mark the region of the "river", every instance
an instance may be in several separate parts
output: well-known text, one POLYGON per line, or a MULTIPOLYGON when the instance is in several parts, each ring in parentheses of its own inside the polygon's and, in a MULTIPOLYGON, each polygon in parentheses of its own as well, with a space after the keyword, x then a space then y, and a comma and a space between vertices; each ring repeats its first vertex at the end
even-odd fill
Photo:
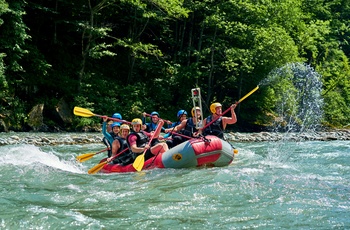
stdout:
POLYGON ((63 145, 51 146, 36 146, 28 144, 21 144, 0 146, 1 191, 0 206, 0 229, 192 229, 335 229, 350 229, 350 157, 350 141, 306 141, 300 142, 281 141, 271 142, 233 143, 239 152, 231 165, 220 168, 180 169, 157 169, 135 173, 115 174, 111 175, 99 174, 90 175, 86 173, 106 154, 102 153, 83 163, 76 162, 75 157, 81 154, 100 151, 105 147, 101 144, 63 145))

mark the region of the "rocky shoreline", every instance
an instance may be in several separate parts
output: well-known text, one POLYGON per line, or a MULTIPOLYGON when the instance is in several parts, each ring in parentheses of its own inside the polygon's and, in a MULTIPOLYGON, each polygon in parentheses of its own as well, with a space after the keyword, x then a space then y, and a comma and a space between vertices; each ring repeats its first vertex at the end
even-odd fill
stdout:
MULTIPOLYGON (((27 144, 31 144, 36 146, 55 145, 66 145, 85 144, 102 143, 102 133, 63 133, 59 134, 45 133, 0 133, 0 146, 8 145, 27 144)), ((335 130, 337 131, 304 133, 281 133, 269 132, 249 133, 231 132, 225 134, 227 139, 233 142, 271 142, 284 140, 289 141, 323 141, 346 140, 350 140, 350 130, 335 130)))

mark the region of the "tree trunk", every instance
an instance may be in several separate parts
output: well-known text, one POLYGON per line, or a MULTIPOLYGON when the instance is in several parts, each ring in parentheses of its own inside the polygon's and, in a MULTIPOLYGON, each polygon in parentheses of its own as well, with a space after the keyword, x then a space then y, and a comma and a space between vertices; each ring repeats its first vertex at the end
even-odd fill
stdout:
POLYGON ((211 48, 211 57, 210 61, 211 65, 209 74, 208 78, 208 82, 207 97, 206 104, 208 104, 210 103, 210 99, 212 95, 213 87, 214 77, 213 75, 215 66, 214 65, 214 61, 215 45, 216 39, 217 27, 216 25, 213 37, 213 40, 211 48))
MULTIPOLYGON (((201 54, 202 40, 203 35, 204 31, 205 23, 204 21, 201 25, 200 36, 198 42, 198 53, 199 53, 196 58, 196 63, 198 64, 200 60, 200 55, 201 57, 200 52, 201 54)), ((198 78, 196 78, 196 86, 198 86, 198 78)))

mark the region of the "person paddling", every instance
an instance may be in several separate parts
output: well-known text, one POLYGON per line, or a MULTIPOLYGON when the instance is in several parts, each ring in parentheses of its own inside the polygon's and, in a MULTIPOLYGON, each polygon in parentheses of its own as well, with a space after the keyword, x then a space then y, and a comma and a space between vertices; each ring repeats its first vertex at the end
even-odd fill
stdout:
MULTIPOLYGON (((144 126, 143 124, 142 130, 143 130, 150 133, 150 132, 155 131, 158 125, 160 118, 159 113, 155 111, 154 111, 150 114, 151 120, 151 122, 147 123, 146 122, 146 115, 148 114, 144 113, 146 112, 142 113, 142 119, 144 126)), ((161 132, 164 132, 165 128, 163 127, 162 126, 161 132)))
POLYGON ((216 102, 210 105, 210 110, 212 114, 203 120, 203 127, 204 127, 212 121, 216 120, 206 128, 205 129, 200 131, 204 136, 209 135, 213 135, 217 136, 222 139, 224 139, 224 129, 225 131, 227 125, 229 124, 233 124, 237 122, 237 118, 234 109, 236 108, 236 104, 231 105, 231 117, 222 116, 222 106, 220 103, 216 102))
MULTIPOLYGON (((171 127, 167 129, 165 129, 166 134, 167 133, 164 137, 164 138, 173 137, 169 140, 166 140, 166 142, 169 148, 171 148, 185 141, 184 139, 183 141, 183 137, 180 136, 172 133, 177 125, 180 125, 182 121, 186 120, 187 116, 187 112, 184 110, 179 110, 177 113, 177 121, 172 123, 171 127)), ((181 129, 180 131, 177 133, 181 133, 181 129)))
MULTIPOLYGON (((111 157, 112 151, 112 144, 114 140, 115 137, 119 135, 120 128, 121 124, 118 122, 114 122, 107 127, 108 116, 102 116, 103 122, 102 128, 102 132, 104 136, 103 140, 102 140, 105 145, 109 148, 108 153, 108 157, 111 157)), ((119 113, 115 113, 111 116, 114 118, 120 119, 122 118, 120 114, 119 113)))
POLYGON ((107 162, 111 162, 114 164, 119 164, 124 165, 131 164, 133 161, 133 157, 130 150, 126 150, 124 149, 128 149, 128 145, 126 139, 130 132, 130 126, 126 124, 122 124, 120 127, 120 132, 119 136, 115 136, 115 138, 112 144, 112 152, 111 157, 107 158, 107 162), (123 151, 123 153, 119 156, 114 159, 113 158, 114 156, 123 151))
POLYGON ((181 140, 179 144, 187 140, 192 137, 197 137, 197 134, 199 130, 196 128, 197 126, 201 121, 200 117, 201 111, 202 110, 198 107, 193 107, 191 111, 191 113, 192 117, 182 120, 182 122, 178 125, 174 127, 176 128, 170 129, 171 128, 165 130, 166 134, 168 132, 178 132, 185 136, 189 137, 188 138, 184 137, 181 137, 181 140))
MULTIPOLYGON (((160 135, 160 129, 157 133, 153 133, 153 139, 150 146, 148 143, 152 135, 151 133, 141 130, 142 123, 141 119, 137 118, 136 118, 131 121, 133 132, 127 137, 127 141, 129 146, 131 150, 134 154, 134 160, 139 155, 145 152, 145 160, 146 160, 160 153, 162 153, 168 150, 168 146, 164 142, 162 143, 158 141, 159 133, 160 135)), ((164 121, 160 119, 158 125, 159 125, 163 126, 164 122, 164 121)))

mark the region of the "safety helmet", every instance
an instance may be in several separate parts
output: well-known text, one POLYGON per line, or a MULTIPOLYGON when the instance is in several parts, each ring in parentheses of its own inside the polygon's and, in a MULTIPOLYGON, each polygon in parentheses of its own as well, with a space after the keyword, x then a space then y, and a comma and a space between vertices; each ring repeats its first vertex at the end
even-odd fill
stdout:
POLYGON ((129 125, 125 124, 123 124, 120 126, 120 130, 121 130, 125 129, 130 130, 130 129, 129 125))
POLYGON ((154 116, 155 115, 159 117, 159 113, 155 111, 154 110, 151 114, 151 116, 154 116))
POLYGON ((179 118, 183 115, 187 115, 187 112, 184 110, 179 110, 177 114, 178 119, 179 118))
POLYGON ((119 127, 122 125, 118 122, 115 122, 111 124, 111 127, 112 129, 117 126, 119 127))
POLYGON ((119 113, 114 113, 112 116, 112 118, 116 118, 121 120, 122 118, 121 114, 119 113))
POLYGON ((193 107, 191 111, 192 117, 195 117, 195 115, 194 111, 197 110, 201 110, 200 107, 193 107))
POLYGON ((213 102, 210 106, 210 110, 214 115, 216 112, 216 108, 220 106, 221 108, 222 105, 220 103, 216 102, 214 104, 213 102))
POLYGON ((134 125, 138 125, 136 124, 142 125, 142 120, 140 118, 136 118, 132 120, 131 124, 134 125))

